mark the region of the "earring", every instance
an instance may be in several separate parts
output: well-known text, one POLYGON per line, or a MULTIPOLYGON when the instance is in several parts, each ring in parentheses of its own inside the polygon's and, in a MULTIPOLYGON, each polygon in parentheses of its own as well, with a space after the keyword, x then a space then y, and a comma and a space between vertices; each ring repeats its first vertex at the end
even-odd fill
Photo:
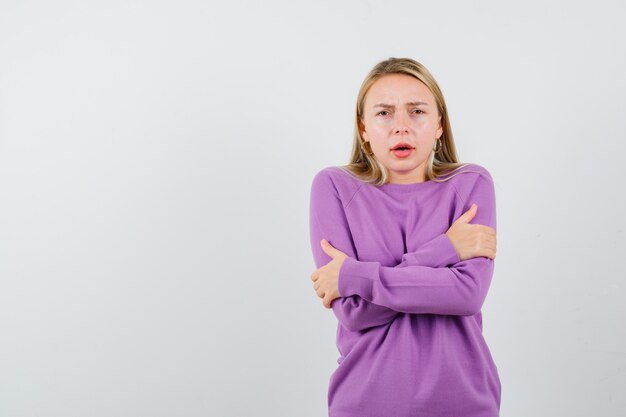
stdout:
POLYGON ((440 151, 442 146, 442 140, 439 138, 437 138, 437 141, 435 147, 433 149, 434 152, 436 153, 440 151))
POLYGON ((368 141, 362 141, 361 144, 361 148, 367 155, 371 156, 374 154, 372 150, 371 149, 371 143, 370 145, 368 141), (367 148, 366 150, 366 145, 369 146, 369 151, 367 148))

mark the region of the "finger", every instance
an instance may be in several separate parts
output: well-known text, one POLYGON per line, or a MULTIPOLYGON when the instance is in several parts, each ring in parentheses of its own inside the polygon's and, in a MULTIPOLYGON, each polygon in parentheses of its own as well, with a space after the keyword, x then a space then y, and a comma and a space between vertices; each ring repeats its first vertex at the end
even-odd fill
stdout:
POLYGON ((483 245, 484 250, 487 251, 491 252, 495 252, 496 248, 495 243, 492 241, 486 241, 483 245))
POLYGON ((319 286, 318 287, 315 291, 318 297, 323 298, 324 298, 325 294, 325 293, 324 289, 319 286))
POLYGON ((492 236, 486 236, 482 241, 484 246, 491 247, 495 247, 496 245, 496 238, 492 236))
POLYGON ((320 243, 325 253, 332 257, 333 258, 337 257, 342 252, 332 246, 327 240, 323 239, 320 243))
POLYGON ((496 231, 492 227, 485 225, 479 225, 482 232, 487 235, 490 236, 494 236, 496 235, 496 231))
POLYGON ((486 242, 495 242, 496 236, 496 235, 485 229, 481 229, 480 237, 486 242))
POLYGON ((477 247, 475 251, 476 255, 474 256, 480 256, 487 257, 491 258, 494 251, 494 246, 487 242, 480 242, 477 246, 477 247))
POLYGON ((315 272, 311 274, 310 278, 312 281, 316 281, 318 279, 317 272, 315 272))
POLYGON ((493 227, 486 225, 482 225, 483 228, 491 234, 495 234, 496 232, 496 231, 493 227))
POLYGON ((475 224, 477 232, 481 234, 486 237, 492 238, 495 237, 495 231, 490 227, 485 225, 479 224, 475 224))
POLYGON ((495 247, 491 246, 490 246, 485 249, 486 256, 487 256, 492 259, 494 259, 496 254, 495 247))
POLYGON ((328 250, 327 244, 326 244, 324 239, 320 241, 320 245, 323 251, 328 255, 329 255, 328 250))
POLYGON ((456 221, 464 222, 468 222, 474 217, 476 212, 477 206, 474 202, 468 210, 459 217, 456 221))

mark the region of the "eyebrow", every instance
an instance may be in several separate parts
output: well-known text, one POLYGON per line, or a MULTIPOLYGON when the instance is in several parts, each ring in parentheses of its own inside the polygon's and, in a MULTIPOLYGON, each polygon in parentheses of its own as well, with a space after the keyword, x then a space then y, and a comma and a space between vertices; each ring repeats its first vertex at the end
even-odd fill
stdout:
MULTIPOLYGON (((413 101, 405 103, 406 105, 410 105, 414 106, 423 105, 427 106, 429 104, 428 103, 420 101, 413 101)), ((372 107, 376 108, 378 107, 385 108, 395 108, 395 106, 390 104, 380 103, 377 104, 372 107)))

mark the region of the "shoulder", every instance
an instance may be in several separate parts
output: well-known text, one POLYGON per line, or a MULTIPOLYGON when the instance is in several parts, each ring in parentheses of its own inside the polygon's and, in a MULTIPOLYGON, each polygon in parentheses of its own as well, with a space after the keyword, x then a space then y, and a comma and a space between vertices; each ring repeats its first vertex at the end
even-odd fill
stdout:
POLYGON ((492 181, 492 176, 488 169, 479 164, 473 163, 467 163, 461 167, 461 168, 454 172, 454 175, 458 173, 461 181, 476 180, 482 177, 487 180, 492 181))
POLYGON ((453 173, 449 181, 453 184, 459 195, 465 202, 471 194, 479 190, 486 190, 493 193, 494 187, 493 177, 488 169, 478 164, 472 163, 468 163, 453 173))
POLYGON ((340 166, 328 166, 317 172, 313 177, 311 184, 311 192, 332 192, 345 203, 349 202, 352 197, 359 189, 362 185, 364 183, 346 169, 340 166))

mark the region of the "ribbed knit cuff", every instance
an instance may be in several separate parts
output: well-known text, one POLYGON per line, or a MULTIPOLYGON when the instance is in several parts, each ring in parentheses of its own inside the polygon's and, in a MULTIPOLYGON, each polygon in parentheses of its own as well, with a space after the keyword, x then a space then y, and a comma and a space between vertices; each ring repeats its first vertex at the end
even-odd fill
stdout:
POLYGON ((350 257, 347 257, 340 268, 338 279, 338 284, 339 292, 341 297, 347 297, 351 295, 359 295, 362 299, 371 300, 372 296, 372 291, 373 279, 378 272, 379 266, 379 262, 365 262, 356 260, 350 257))

